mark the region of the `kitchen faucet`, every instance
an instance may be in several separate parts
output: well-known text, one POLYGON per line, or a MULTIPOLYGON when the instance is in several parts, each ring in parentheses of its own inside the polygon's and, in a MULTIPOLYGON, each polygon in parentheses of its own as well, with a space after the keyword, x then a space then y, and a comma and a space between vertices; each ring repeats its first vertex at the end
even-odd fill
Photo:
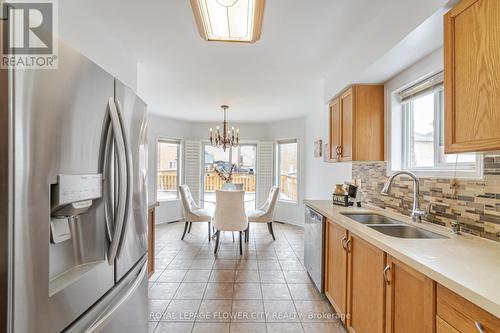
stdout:
POLYGON ((422 218, 426 216, 427 212, 424 210, 420 209, 419 198, 419 182, 417 177, 414 173, 406 171, 398 171, 390 177, 384 186, 381 192, 382 195, 387 195, 390 193, 392 184, 395 178, 400 175, 407 175, 412 178, 414 187, 413 190, 413 204, 411 216, 414 222, 421 222, 422 218))

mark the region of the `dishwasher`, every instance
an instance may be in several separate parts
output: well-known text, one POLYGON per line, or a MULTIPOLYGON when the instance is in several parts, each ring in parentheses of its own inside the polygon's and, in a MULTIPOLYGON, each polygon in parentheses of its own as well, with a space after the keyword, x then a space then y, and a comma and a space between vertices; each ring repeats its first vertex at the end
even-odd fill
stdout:
POLYGON ((306 206, 305 211, 304 251, 304 264, 309 275, 319 292, 324 293, 324 260, 325 226, 325 219, 321 214, 306 206))

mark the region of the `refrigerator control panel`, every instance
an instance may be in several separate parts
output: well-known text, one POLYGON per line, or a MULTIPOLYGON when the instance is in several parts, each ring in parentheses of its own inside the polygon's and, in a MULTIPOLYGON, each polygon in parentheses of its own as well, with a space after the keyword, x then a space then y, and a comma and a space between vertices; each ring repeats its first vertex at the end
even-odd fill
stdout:
POLYGON ((52 186, 52 209, 56 209, 69 204, 97 199, 102 197, 102 193, 103 181, 102 174, 69 175, 62 174, 58 176, 58 183, 52 186))

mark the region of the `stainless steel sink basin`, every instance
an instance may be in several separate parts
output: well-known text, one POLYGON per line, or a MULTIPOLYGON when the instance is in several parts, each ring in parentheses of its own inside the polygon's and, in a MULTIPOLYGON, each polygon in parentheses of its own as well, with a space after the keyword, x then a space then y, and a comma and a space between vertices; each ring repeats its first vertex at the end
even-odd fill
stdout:
POLYGON ((388 225, 401 224, 402 222, 396 220, 383 215, 378 214, 374 213, 341 213, 341 214, 362 224, 369 225, 388 225))
POLYGON ((411 239, 444 239, 448 237, 423 229, 407 225, 397 224, 399 225, 370 225, 369 227, 373 229, 389 236, 400 238, 411 239))

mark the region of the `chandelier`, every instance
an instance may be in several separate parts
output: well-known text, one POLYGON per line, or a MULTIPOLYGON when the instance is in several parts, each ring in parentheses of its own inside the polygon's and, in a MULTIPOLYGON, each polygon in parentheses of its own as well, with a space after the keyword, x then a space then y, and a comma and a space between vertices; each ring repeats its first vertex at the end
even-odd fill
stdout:
POLYGON ((230 107, 226 105, 221 105, 222 110, 223 108, 223 113, 222 134, 221 134, 219 126, 216 127, 216 131, 215 136, 211 127, 210 130, 210 138, 209 138, 211 146, 223 149, 224 152, 228 148, 233 147, 237 147, 239 143, 239 129, 234 130, 236 129, 232 126, 230 131, 227 121, 227 109, 230 107))

